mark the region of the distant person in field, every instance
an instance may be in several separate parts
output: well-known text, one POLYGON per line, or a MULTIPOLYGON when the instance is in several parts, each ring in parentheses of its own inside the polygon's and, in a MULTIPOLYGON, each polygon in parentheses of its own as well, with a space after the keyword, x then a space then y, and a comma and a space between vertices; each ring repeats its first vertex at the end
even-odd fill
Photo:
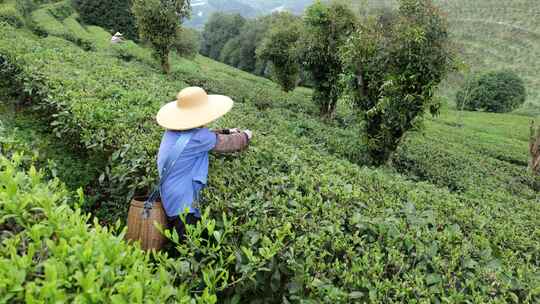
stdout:
POLYGON ((209 95, 200 87, 189 87, 179 93, 176 101, 171 102, 162 107, 157 115, 157 123, 166 129, 161 142, 157 162, 158 172, 162 177, 164 168, 171 167, 170 172, 160 188, 162 201, 170 226, 175 228, 181 239, 185 237, 185 226, 179 216, 187 211, 185 224, 190 225, 195 224, 200 218, 200 201, 200 192, 207 184, 210 152, 219 153, 229 153, 243 151, 247 148, 252 137, 252 132, 248 130, 241 131, 237 129, 209 130, 206 126, 224 115, 232 109, 233 105, 231 98, 220 95, 209 95))
POLYGON ((118 44, 124 42, 124 39, 122 34, 118 32, 113 36, 112 36, 111 40, 111 44, 118 44))

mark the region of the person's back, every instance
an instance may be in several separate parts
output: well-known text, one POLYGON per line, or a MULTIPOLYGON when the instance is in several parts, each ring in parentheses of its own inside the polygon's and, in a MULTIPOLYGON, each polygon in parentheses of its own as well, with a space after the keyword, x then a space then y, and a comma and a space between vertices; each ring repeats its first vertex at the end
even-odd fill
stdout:
POLYGON ((189 88, 182 91, 179 95, 178 100, 163 107, 158 115, 158 122, 167 129, 163 136, 158 155, 157 165, 160 177, 168 160, 174 159, 175 161, 160 189, 162 202, 170 224, 175 227, 181 239, 185 232, 184 225, 178 216, 187 211, 186 224, 194 224, 200 217, 200 192, 206 185, 208 180, 209 152, 224 153, 238 152, 246 149, 252 136, 250 130, 240 131, 236 129, 212 131, 203 127, 192 127, 203 125, 218 118, 230 110, 233 101, 224 96, 208 96, 201 88, 189 88), (175 155, 177 143, 182 140, 189 139, 179 155, 175 155), (209 98, 214 102, 208 103, 209 98))

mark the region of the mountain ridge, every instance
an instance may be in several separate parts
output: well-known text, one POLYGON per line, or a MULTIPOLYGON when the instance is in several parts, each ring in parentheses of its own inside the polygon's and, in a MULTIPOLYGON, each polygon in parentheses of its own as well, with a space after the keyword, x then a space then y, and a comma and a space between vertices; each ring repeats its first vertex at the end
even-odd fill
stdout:
POLYGON ((219 12, 238 13, 245 17, 254 17, 271 13, 275 11, 289 11, 295 14, 301 14, 306 7, 314 1, 312 0, 195 0, 191 3, 192 9, 192 15, 191 19, 184 22, 186 26, 194 28, 202 28, 212 13, 219 12))

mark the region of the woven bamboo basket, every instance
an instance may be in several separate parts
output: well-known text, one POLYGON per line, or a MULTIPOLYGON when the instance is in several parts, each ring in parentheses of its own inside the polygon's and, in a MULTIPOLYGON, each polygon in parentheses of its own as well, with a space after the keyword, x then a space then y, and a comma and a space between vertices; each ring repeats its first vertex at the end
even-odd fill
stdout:
POLYGON ((132 200, 128 215, 127 226, 128 224, 128 229, 125 239, 131 241, 139 241, 142 249, 147 251, 152 250, 160 251, 167 241, 166 237, 156 228, 155 224, 157 224, 165 229, 167 226, 167 217, 160 201, 156 202, 151 210, 147 219, 143 218, 144 203, 147 197, 137 197, 132 200))

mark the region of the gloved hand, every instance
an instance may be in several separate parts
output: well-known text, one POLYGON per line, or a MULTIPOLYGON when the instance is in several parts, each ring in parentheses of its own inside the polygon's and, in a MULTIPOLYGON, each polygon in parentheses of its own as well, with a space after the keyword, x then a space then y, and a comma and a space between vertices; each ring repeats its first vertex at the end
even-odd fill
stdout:
POLYGON ((251 139, 253 136, 253 134, 251 130, 244 130, 243 132, 247 135, 249 140, 251 140, 251 139))

